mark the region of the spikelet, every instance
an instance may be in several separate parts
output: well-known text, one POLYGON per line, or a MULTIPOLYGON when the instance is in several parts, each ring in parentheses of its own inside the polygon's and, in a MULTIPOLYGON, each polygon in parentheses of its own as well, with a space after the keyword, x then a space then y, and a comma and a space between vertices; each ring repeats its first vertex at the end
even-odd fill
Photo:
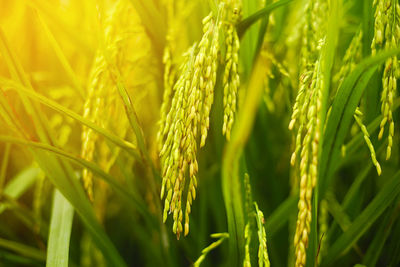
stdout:
MULTIPOLYGON (((269 112, 273 113, 278 110, 283 112, 282 109, 286 109, 286 102, 277 100, 284 98, 288 91, 288 87, 292 82, 288 70, 286 60, 277 59, 277 55, 283 51, 288 52, 288 49, 284 45, 280 44, 274 45, 274 49, 271 49, 271 43, 276 43, 273 36, 276 29, 275 14, 273 11, 268 18, 268 26, 264 35, 264 41, 261 47, 261 51, 260 52, 261 58, 265 58, 268 64, 272 64, 273 67, 267 68, 267 73, 264 78, 263 84, 264 90, 263 97, 264 103, 269 112), (282 76, 283 79, 276 84, 274 90, 271 90, 270 84, 272 80, 278 81, 275 73, 282 76)), ((265 0, 260 2, 260 8, 265 7, 265 0)), ((268 4, 272 4, 276 2, 276 0, 268 1, 268 4)), ((296 25, 299 25, 298 20, 296 20, 296 25)), ((292 67, 297 64, 291 64, 292 67)))
POLYGON ((325 37, 322 35, 324 25, 323 20, 323 15, 326 8, 325 4, 317 0, 310 0, 307 5, 306 10, 306 22, 303 28, 303 34, 301 52, 301 58, 300 75, 297 95, 295 101, 291 118, 289 125, 289 129, 292 130, 298 121, 299 127, 298 134, 296 137, 296 148, 291 160, 291 164, 294 165, 296 156, 300 151, 301 134, 304 129, 307 109, 304 107, 308 105, 309 98, 307 98, 312 76, 313 76, 314 64, 317 60, 319 54, 318 52, 319 42, 325 37))
MULTIPOLYGON (((361 59, 362 41, 362 33, 361 31, 356 35, 355 35, 345 53, 343 60, 342 66, 338 73, 335 75, 334 79, 338 81, 338 88, 340 86, 346 76, 353 71, 356 65, 361 59)), ((376 158, 375 150, 370 138, 369 134, 366 128, 361 119, 362 113, 359 107, 357 107, 354 116, 353 114, 355 120, 357 124, 360 128, 364 136, 364 139, 370 151, 371 159, 376 169, 379 176, 381 173, 381 168, 379 163, 376 158)), ((341 147, 342 156, 345 156, 346 148, 343 144, 342 149, 341 147)))
POLYGON ((256 227, 257 231, 258 241, 258 266, 266 267, 270 267, 270 264, 267 247, 267 240, 266 233, 264 225, 265 221, 263 213, 258 207, 257 203, 253 201, 254 210, 249 214, 248 219, 244 231, 245 244, 245 248, 243 264, 244 267, 250 267, 251 265, 250 255, 251 239, 253 229, 251 229, 256 227), (255 224, 253 223, 255 219, 255 224))
POLYGON ((299 83, 299 89, 293 109, 292 117, 289 125, 289 129, 293 129, 297 121, 299 125, 296 140, 295 150, 292 155, 290 164, 294 165, 298 154, 300 154, 299 172, 300 180, 300 198, 298 204, 298 214, 294 239, 296 266, 305 266, 306 260, 306 249, 308 245, 308 238, 310 230, 311 216, 311 201, 313 190, 317 183, 318 171, 318 156, 319 140, 321 133, 321 126, 319 115, 321 108, 323 82, 324 78, 321 71, 321 51, 324 44, 324 25, 322 19, 326 10, 326 2, 315 0, 310 0, 306 11, 307 21, 303 30, 303 42, 301 54, 301 73, 299 83))
POLYGON ((226 34, 225 42, 226 46, 225 65, 223 80, 224 94, 223 98, 224 112, 224 119, 222 133, 226 136, 227 140, 230 140, 230 136, 237 104, 238 89, 240 86, 240 79, 238 71, 239 55, 240 42, 235 25, 240 20, 241 14, 241 6, 239 1, 226 1, 226 15, 227 17, 225 25, 225 36, 226 34))
MULTIPOLYGON (((266 105, 267 109, 271 112, 275 111, 277 104, 274 100, 275 96, 279 95, 280 98, 285 93, 286 87, 284 86, 279 86, 275 91, 273 96, 270 86, 270 81, 276 78, 273 72, 273 68, 268 68, 268 72, 264 79, 264 91, 263 100, 266 105)), ((266 58, 277 70, 279 74, 288 79, 289 83, 291 78, 284 64, 280 63, 274 55, 269 51, 268 47, 265 42, 260 53, 262 57, 266 58)))
MULTIPOLYGON (((99 83, 99 79, 101 74, 105 67, 101 56, 97 54, 96 59, 96 63, 95 63, 97 71, 92 72, 91 78, 93 76, 92 83, 90 86, 88 97, 84 105, 84 112, 83 117, 92 121, 95 121, 98 116, 99 111, 101 107, 104 107, 104 98, 103 94, 105 93, 104 84, 103 85, 99 83)), ((94 131, 89 128, 84 126, 82 132, 82 140, 81 157, 89 161, 93 160, 93 156, 95 148, 95 144, 98 138, 98 136, 94 131)), ((84 186, 90 200, 93 201, 93 177, 92 173, 88 170, 84 168, 82 175, 84 186)))
POLYGON ((318 256, 318 263, 320 263, 321 255, 324 255, 327 250, 327 244, 328 246, 327 237, 327 233, 329 225, 328 224, 328 215, 329 217, 328 210, 328 203, 326 199, 322 199, 320 203, 319 216, 318 215, 319 229, 319 240, 320 244, 319 246, 320 248, 318 256))
MULTIPOLYGON (((209 127, 209 117, 211 109, 212 104, 214 99, 214 87, 216 82, 217 68, 217 61, 219 50, 219 38, 220 20, 213 23, 207 18, 202 22, 205 23, 205 29, 209 31, 208 34, 212 38, 210 43, 207 38, 201 40, 199 44, 200 50, 198 57, 195 59, 198 64, 198 68, 203 69, 203 75, 199 77, 198 85, 204 92, 204 98, 201 117, 201 126, 201 136, 200 147, 204 147, 209 127), (208 47, 209 51, 210 52, 206 52, 208 47)), ((223 12, 222 5, 220 5, 220 12, 219 17, 223 12)))
POLYGON ((381 167, 379 163, 376 158, 376 155, 374 147, 371 142, 369 134, 366 127, 362 122, 361 116, 363 115, 359 108, 357 106, 357 108, 354 115, 355 120, 358 125, 363 133, 364 139, 370 151, 371 157, 371 159, 375 167, 378 174, 379 176, 381 173, 381 167))
MULTIPOLYGON (((100 117, 101 119, 101 114, 105 112, 104 108, 108 106, 106 102, 110 97, 110 90, 112 87, 111 79, 107 70, 107 63, 102 50, 98 49, 96 53, 95 60, 89 79, 90 84, 89 85, 88 95, 84 105, 83 117, 97 124, 101 124, 100 117)), ((92 161, 94 156, 95 145, 99 137, 93 130, 85 126, 83 126, 81 138, 82 140, 81 157, 89 161, 92 161)), ((87 169, 83 169, 82 176, 84 187, 90 200, 93 201, 93 174, 87 169)), ((110 32, 110 28, 112 25, 112 20, 116 17, 119 10, 118 6, 117 6, 106 29, 107 33, 106 34, 110 32)), ((119 6, 124 1, 119 1, 119 6)))
MULTIPOLYGON (((384 0, 375 0, 373 4, 376 8, 375 14, 374 37, 371 46, 373 55, 379 48, 389 49, 398 48, 400 36, 400 6, 398 1, 384 0)), ((383 88, 381 98, 381 112, 383 116, 380 126, 380 131, 378 135, 379 140, 383 137, 386 123, 389 125, 388 144, 386 154, 386 159, 390 159, 393 142, 394 128, 393 114, 392 116, 393 100, 396 96, 397 84, 397 80, 400 75, 400 69, 398 66, 399 63, 396 55, 386 60, 382 80, 383 88)))
MULTIPOLYGON (((132 87, 131 76, 132 65, 143 56, 137 53, 132 53, 132 47, 137 45, 140 27, 137 15, 129 1, 123 0, 119 0, 115 5, 112 13, 108 16, 104 22, 104 36, 102 36, 102 45, 98 48, 88 82, 88 95, 84 105, 83 117, 93 122, 102 127, 112 129, 117 135, 124 136, 128 128, 128 121, 126 117, 122 102, 116 89, 114 81, 115 72, 119 72, 127 82, 128 91, 132 87)), ((109 169, 109 167, 114 161, 119 149, 105 153, 99 153, 98 158, 95 158, 95 154, 96 144, 100 141, 104 141, 94 131, 84 125, 81 137, 82 139, 81 158, 91 161, 95 159, 101 161, 104 169, 109 169)), ((93 201, 93 176, 91 172, 84 168, 82 175, 84 187, 90 200, 93 201)), ((105 146, 102 143, 103 151, 105 146)))
POLYGON ((267 248, 267 242, 266 233, 264 225, 265 222, 263 213, 258 207, 257 203, 252 201, 251 187, 250 182, 250 177, 246 172, 244 176, 245 200, 245 210, 247 214, 247 221, 246 225, 244 229, 245 247, 243 265, 245 267, 250 267, 251 265, 250 255, 251 239, 254 230, 257 230, 258 242, 258 266, 270 266, 267 248))
POLYGON ((218 238, 218 240, 212 243, 208 246, 202 250, 202 255, 193 263, 193 267, 199 267, 204 260, 208 253, 216 248, 220 245, 222 244, 225 239, 229 238, 229 234, 227 233, 215 233, 210 235, 211 238, 218 238))
POLYGON ((320 120, 318 116, 321 107, 322 87, 322 80, 320 68, 321 63, 319 59, 315 65, 315 69, 311 79, 310 90, 307 96, 310 100, 301 108, 308 112, 306 116, 307 122, 305 126, 306 132, 301 145, 300 178, 300 197, 298 205, 299 210, 294 241, 296 252, 296 266, 305 266, 306 258, 306 249, 308 245, 308 237, 310 229, 311 215, 311 200, 313 189, 316 185, 317 181, 318 153, 320 130, 321 129, 320 120))
POLYGON ((200 137, 200 147, 204 146, 209 126, 209 116, 214 97, 214 88, 216 80, 219 49, 219 32, 221 25, 222 4, 220 5, 218 17, 214 18, 211 13, 203 19, 203 36, 199 44, 194 44, 185 55, 184 63, 180 69, 180 75, 173 88, 173 95, 170 109, 166 116, 165 122, 161 127, 158 135, 163 144, 160 153, 162 168, 162 176, 161 199, 165 198, 164 202, 163 221, 167 219, 168 213, 173 213, 173 231, 179 239, 181 233, 188 234, 189 230, 189 218, 192 202, 196 196, 198 163, 196 158, 197 148, 197 138, 200 137), (189 174, 188 189, 186 198, 185 215, 182 211, 182 196, 186 183, 187 171, 189 174), (183 217, 185 217, 183 230, 183 217))
POLYGON ((244 267, 251 267, 250 252, 251 235, 252 235, 250 224, 250 221, 246 224, 244 233, 245 243, 245 255, 244 259, 243 264, 244 267))
POLYGON ((351 41, 349 46, 346 50, 341 67, 338 73, 334 76, 334 80, 338 82, 338 84, 337 88, 339 88, 343 81, 346 76, 354 69, 356 65, 360 60, 362 55, 361 56, 362 48, 362 38, 363 34, 360 30, 359 33, 355 35, 351 41))
POLYGON ((251 265, 250 254, 250 248, 252 232, 252 227, 254 227, 254 224, 252 219, 254 215, 253 209, 253 205, 250 180, 248 173, 245 173, 244 178, 245 201, 245 210, 248 219, 244 230, 245 246, 245 255, 244 259, 243 264, 244 267, 250 267, 251 265))
POLYGON ((261 210, 260 211, 256 202, 254 202, 254 204, 256 212, 256 219, 257 223, 259 244, 258 255, 258 266, 263 267, 269 267, 270 263, 267 250, 267 242, 266 233, 264 225, 265 221, 264 220, 264 216, 261 210))
MULTIPOLYGON (((285 49, 285 62, 293 62, 293 60, 298 60, 299 53, 299 48, 301 48, 304 42, 304 38, 302 36, 307 28, 306 24, 309 23, 309 16, 305 15, 306 12, 309 8, 309 4, 305 6, 304 2, 294 2, 289 12, 287 22, 285 26, 285 34, 287 37, 284 44, 283 49, 285 49)), ((292 82, 295 85, 298 81, 299 64, 288 64, 287 66, 290 77, 294 78, 292 82)))
POLYGON ((164 132, 165 122, 168 110, 170 108, 172 95, 173 91, 173 87, 175 80, 176 73, 175 68, 172 57, 173 57, 173 47, 175 40, 175 27, 174 14, 175 8, 173 0, 167 0, 165 4, 167 12, 167 19, 168 29, 166 39, 166 44, 164 50, 163 58, 164 70, 164 78, 163 76, 164 86, 163 101, 161 106, 160 115, 160 119, 158 123, 160 127, 157 136, 157 140, 159 149, 163 148, 162 147, 162 133, 164 132))
POLYGON ((250 181, 250 178, 247 172, 244 175, 244 181, 245 199, 245 211, 248 216, 250 216, 252 212, 252 207, 253 203, 252 198, 252 193, 250 181))

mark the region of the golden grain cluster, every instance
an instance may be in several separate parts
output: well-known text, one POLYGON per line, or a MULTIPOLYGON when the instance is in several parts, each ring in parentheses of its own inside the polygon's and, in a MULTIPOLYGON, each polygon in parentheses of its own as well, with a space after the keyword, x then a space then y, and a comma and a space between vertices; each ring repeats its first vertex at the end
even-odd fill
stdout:
POLYGON ((302 60, 300 70, 299 88, 294 107, 289 127, 292 131, 297 121, 298 129, 296 136, 296 146, 291 158, 291 164, 294 165, 297 157, 300 155, 299 169, 300 191, 300 198, 298 204, 298 215, 295 235, 294 238, 296 266, 305 266, 306 260, 306 252, 310 230, 313 188, 317 185, 318 172, 319 142, 321 134, 321 126, 320 117, 322 98, 322 89, 324 85, 324 78, 321 71, 322 57, 322 51, 325 44, 325 35, 324 16, 326 16, 327 8, 325 1, 311 0, 308 4, 306 11, 306 21, 304 25, 302 42, 301 55, 302 60))
POLYGON ((231 0, 227 5, 227 17, 225 23, 224 32, 226 36, 225 45, 226 45, 225 58, 224 62, 225 66, 223 80, 224 94, 223 98, 224 112, 224 119, 222 132, 229 141, 232 128, 234 117, 237 105, 237 101, 238 91, 240 84, 239 69, 238 65, 239 59, 239 55, 240 41, 235 26, 241 17, 241 8, 239 2, 231 0))
MULTIPOLYGON (((400 6, 397 1, 383 0, 375 0, 373 4, 376 8, 375 13, 374 37, 371 46, 373 55, 379 49, 385 49, 389 50, 398 47, 400 36, 400 6)), ((387 138, 388 142, 386 154, 386 159, 390 158, 392 149, 394 132, 394 124, 392 111, 394 98, 396 97, 397 84, 397 80, 400 76, 400 70, 397 56, 393 56, 386 61, 382 81, 383 89, 381 95, 381 112, 383 116, 380 126, 379 139, 383 137, 386 123, 389 125, 387 138)))
MULTIPOLYGON (((134 47, 136 37, 134 34, 133 29, 140 27, 133 8, 128 1, 120 0, 115 5, 113 11, 109 14, 104 14, 104 35, 100 35, 100 44, 95 56, 88 83, 88 90, 83 112, 83 117, 105 128, 111 128, 120 136, 125 136, 128 128, 128 121, 126 117, 124 108, 116 87, 116 77, 120 74, 127 78, 130 74, 134 62, 129 50, 134 47)), ((84 126, 82 133, 82 142, 81 157, 89 161, 94 159, 95 146, 99 137, 92 129, 84 126)), ((103 163, 102 166, 107 171, 113 163, 114 156, 108 148, 104 140, 99 146, 97 152, 98 161, 103 163)), ((93 175, 85 168, 82 173, 84 186, 87 192, 89 199, 93 201, 93 175)))
POLYGON ((196 196, 198 164, 197 159, 197 148, 205 145, 210 125, 210 114, 214 98, 214 90, 217 80, 217 71, 220 58, 220 32, 225 32, 226 38, 226 64, 224 78, 224 133, 229 137, 236 105, 237 91, 239 86, 238 59, 239 42, 235 27, 240 13, 240 7, 236 4, 222 2, 219 6, 216 15, 212 12, 203 19, 203 34, 199 43, 193 44, 185 54, 183 62, 177 71, 177 77, 175 82, 171 62, 171 54, 168 44, 164 54, 165 69, 164 83, 165 89, 160 118, 158 136, 162 169, 162 177, 161 197, 164 201, 163 221, 167 219, 168 213, 173 213, 173 230, 179 238, 182 231, 187 235, 189 231, 189 218, 192 202, 196 196), (186 196, 182 196, 187 182, 188 177, 188 190, 186 196))

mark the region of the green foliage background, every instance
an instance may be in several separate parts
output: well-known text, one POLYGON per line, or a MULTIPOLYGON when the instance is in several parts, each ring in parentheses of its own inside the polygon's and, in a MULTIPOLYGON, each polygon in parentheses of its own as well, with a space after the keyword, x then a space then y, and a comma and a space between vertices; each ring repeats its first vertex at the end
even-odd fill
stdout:
MULTIPOLYGON (((123 85, 117 82, 115 86, 124 103, 131 127, 137 139, 137 148, 132 148, 127 142, 110 131, 85 119, 76 111, 38 92, 31 83, 19 62, 17 53, 8 44, 6 36, 0 30, 0 45, 1 63, 9 70, 11 78, 0 77, 1 92, 15 91, 22 107, 32 116, 36 140, 14 135, 6 128, 13 124, 14 114, 9 104, 0 96, 2 122, 5 130, 0 132, 1 169, 0 238, 0 263, 5 266, 174 266, 190 266, 202 255, 202 250, 214 241, 209 234, 229 232, 229 238, 207 254, 201 266, 242 266, 244 251, 244 224, 249 219, 246 210, 245 173, 249 174, 253 200, 264 213, 269 257, 272 266, 294 266, 293 238, 297 214, 298 188, 295 168, 290 165, 294 138, 288 127, 297 88, 272 64, 271 68, 274 75, 270 80, 271 96, 283 88, 283 93, 273 98, 275 109, 269 108, 265 101, 263 70, 259 65, 260 52, 266 45, 278 62, 283 62, 286 52, 287 25, 296 25, 288 15, 294 8, 302 8, 306 1, 294 0, 267 1, 264 9, 256 1, 243 0, 243 20, 237 27, 241 40, 240 56, 242 87, 242 103, 239 108, 231 140, 227 142, 221 132, 223 117, 221 80, 217 81, 209 135, 206 146, 198 152, 199 166, 197 200, 192 204, 190 235, 177 241, 171 230, 171 220, 163 224, 159 197, 160 179, 158 163, 150 154, 149 145, 153 140, 142 131, 140 118, 135 113, 135 107, 123 85), (71 150, 57 146, 43 110, 49 108, 54 113, 73 118, 79 127, 86 125, 104 138, 109 146, 121 148, 121 153, 116 161, 117 171, 106 173, 94 162, 87 162, 71 150), (103 225, 99 222, 76 174, 84 167, 90 169, 97 179, 105 180, 112 192, 108 200, 103 225), (33 202, 39 198, 41 202, 39 214, 33 202), (268 24, 268 16, 274 14, 274 25, 268 24)), ((388 57, 400 53, 399 49, 381 52, 372 57, 370 48, 374 30, 374 11, 371 0, 359 1, 331 0, 323 70, 327 77, 333 77, 340 69, 345 52, 354 35, 363 30, 362 59, 339 87, 331 78, 326 87, 326 110, 331 107, 330 114, 326 121, 321 147, 318 184, 314 194, 312 223, 309 247, 307 251, 307 266, 353 266, 357 264, 368 266, 397 266, 400 262, 400 231, 399 208, 400 200, 399 143, 398 126, 396 126, 392 157, 385 162, 386 139, 378 140, 377 136, 380 120, 380 93, 382 89, 382 65, 388 57), (354 111, 361 101, 363 108, 363 122, 367 127, 383 170, 381 175, 377 176, 361 132, 352 130, 354 111), (327 217, 327 232, 322 232, 317 220, 322 201, 326 201, 327 217), (346 146, 346 156, 341 155, 342 145, 346 146)), ((251 247, 252 264, 257 267, 257 238, 254 230, 251 247)), ((151 15, 151 6, 132 0, 133 6, 151 15)), ((400 123, 398 112, 399 99, 395 100, 394 121, 400 123)), ((201 4, 206 11, 213 7, 213 3, 201 4)), ((294 61, 285 64, 300 64, 294 61)))

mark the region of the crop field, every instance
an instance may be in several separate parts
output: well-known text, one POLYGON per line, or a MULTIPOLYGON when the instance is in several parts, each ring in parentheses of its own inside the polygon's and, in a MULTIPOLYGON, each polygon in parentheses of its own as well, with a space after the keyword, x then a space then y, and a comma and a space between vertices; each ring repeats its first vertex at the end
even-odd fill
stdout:
POLYGON ((400 97, 398 93, 400 73, 400 0, 8 0, 0 0, 0 266, 45 266, 49 267, 208 266, 294 266, 298 267, 331 266, 400 266, 400 97))

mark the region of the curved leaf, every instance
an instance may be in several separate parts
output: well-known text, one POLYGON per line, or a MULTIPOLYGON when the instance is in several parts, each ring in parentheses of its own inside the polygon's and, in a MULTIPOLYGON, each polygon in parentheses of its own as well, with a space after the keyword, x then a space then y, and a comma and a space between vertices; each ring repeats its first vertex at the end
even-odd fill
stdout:
POLYGON ((361 62, 349 76, 347 76, 339 89, 332 105, 332 109, 329 116, 324 133, 321 155, 320 168, 319 192, 321 196, 323 196, 332 179, 334 170, 334 165, 340 156, 340 148, 344 141, 349 129, 353 114, 367 85, 369 80, 376 70, 378 66, 384 62, 388 58, 396 54, 400 53, 400 49, 382 52, 372 57, 366 59, 361 62))
POLYGON ((338 257, 347 251, 354 243, 358 241, 361 236, 369 229, 376 220, 384 211, 400 194, 400 171, 387 182, 376 196, 351 225, 337 240, 330 248, 326 256, 323 260, 323 265, 332 265, 338 257))

